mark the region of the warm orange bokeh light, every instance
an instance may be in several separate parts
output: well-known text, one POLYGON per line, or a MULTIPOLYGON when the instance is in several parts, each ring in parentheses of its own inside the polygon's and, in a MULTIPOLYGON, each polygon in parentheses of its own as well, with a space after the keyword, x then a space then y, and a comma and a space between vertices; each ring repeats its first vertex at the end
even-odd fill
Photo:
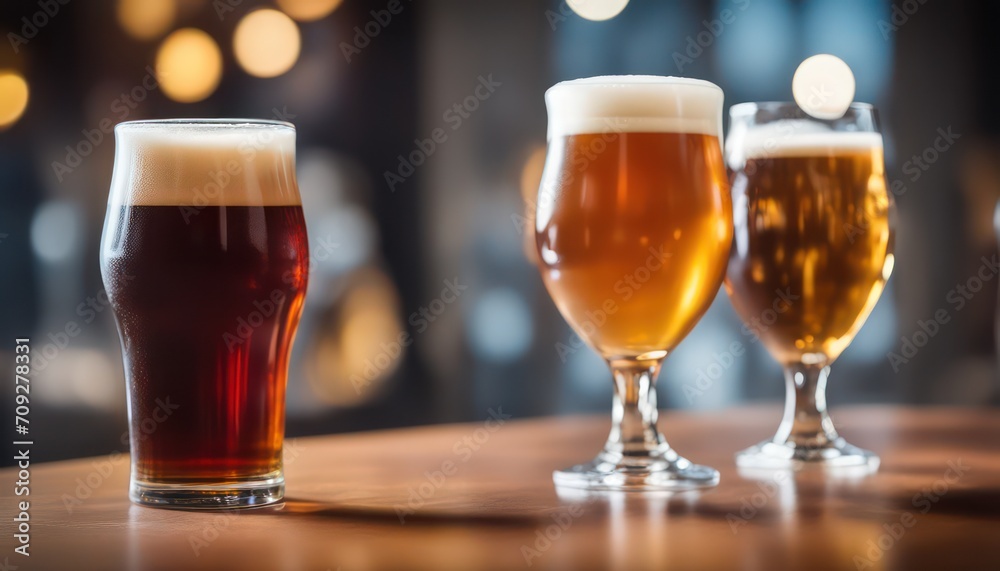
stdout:
POLYGON ((234 50, 237 61, 247 73, 259 77, 275 77, 288 71, 297 61, 301 47, 301 42, 298 28, 294 21, 280 11, 268 9, 263 9, 252 12, 243 18, 237 26, 234 38, 234 50))
POLYGON ((14 124, 23 115, 29 100, 29 89, 26 80, 17 72, 6 70, 0 72, 0 129, 4 129, 14 124))
POLYGON ((174 0, 118 0, 117 9, 117 17, 119 22, 128 34, 137 39, 146 40, 157 38, 167 31, 173 25, 176 15, 177 7, 174 0))
POLYGON ((336 9, 342 2, 342 0, 277 0, 278 6, 287 14, 296 20, 305 22, 318 20, 328 15, 336 9))
POLYGON ((213 93, 221 80, 222 66, 221 52, 217 44, 206 32, 193 28, 184 28, 171 33, 162 43, 156 56, 156 74, 161 87, 168 97, 177 101, 187 103, 201 101, 213 93))
POLYGON ((392 373, 399 367, 411 342, 404 338, 405 332, 400 316, 400 301, 394 285, 384 273, 377 269, 369 268, 356 275, 348 289, 336 303, 337 308, 317 329, 314 344, 306 358, 307 368, 307 379, 316 396, 325 402, 342 406, 352 406, 370 400, 376 396, 392 373))
POLYGON ((532 150, 522 169, 520 180, 521 193, 525 209, 525 214, 522 223, 523 249, 525 257, 533 263, 537 263, 537 252, 535 248, 535 238, 534 234, 536 203, 542 178, 547 152, 545 145, 540 145, 532 150))

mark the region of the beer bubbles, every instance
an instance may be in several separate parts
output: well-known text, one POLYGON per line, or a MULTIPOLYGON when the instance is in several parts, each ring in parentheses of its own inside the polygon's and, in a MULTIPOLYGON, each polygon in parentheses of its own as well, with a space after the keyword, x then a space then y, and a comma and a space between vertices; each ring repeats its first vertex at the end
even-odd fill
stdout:
POLYGON ((237 62, 248 73, 255 76, 265 78, 275 77, 285 73, 295 64, 299 56, 301 45, 299 29, 292 19, 283 13, 273 9, 261 9, 250 13, 238 23, 234 37, 234 49, 237 62))
POLYGON ((794 98, 799 107, 809 115, 818 119, 827 120, 837 119, 843 116, 853 101, 856 85, 854 76, 849 66, 838 57, 828 54, 820 54, 808 58, 801 63, 793 76, 792 89, 794 98))
POLYGON ((583 18, 592 21, 603 21, 613 18, 623 11, 630 0, 567 0, 567 3, 574 12, 583 18))

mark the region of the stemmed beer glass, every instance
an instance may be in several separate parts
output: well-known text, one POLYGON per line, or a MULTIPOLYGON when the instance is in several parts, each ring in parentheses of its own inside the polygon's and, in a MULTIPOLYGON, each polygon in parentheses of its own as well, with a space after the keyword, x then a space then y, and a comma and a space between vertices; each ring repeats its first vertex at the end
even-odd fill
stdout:
POLYGON ((875 454, 848 444, 838 434, 827 412, 825 393, 830 366, 849 345, 878 300, 893 267, 891 218, 892 202, 886 187, 882 142, 874 107, 859 103, 851 105, 843 117, 831 121, 811 118, 794 103, 743 103, 732 107, 730 131, 726 144, 726 161, 731 172, 735 233, 725 285, 733 305, 751 331, 784 367, 787 389, 784 416, 774 437, 737 454, 737 465, 748 468, 791 468, 802 464, 877 469, 879 459, 875 454))
POLYGON ((710 305, 722 282, 732 238, 732 211, 720 143, 723 90, 709 82, 683 78, 642 76, 607 76, 558 83, 546 93, 548 116, 548 151, 536 208, 536 240, 541 274, 550 295, 575 332, 609 363, 614 381, 612 428, 604 448, 592 462, 554 472, 556 485, 596 490, 673 490, 716 485, 718 471, 691 463, 674 452, 657 428, 655 381, 663 360, 691 330, 710 305))

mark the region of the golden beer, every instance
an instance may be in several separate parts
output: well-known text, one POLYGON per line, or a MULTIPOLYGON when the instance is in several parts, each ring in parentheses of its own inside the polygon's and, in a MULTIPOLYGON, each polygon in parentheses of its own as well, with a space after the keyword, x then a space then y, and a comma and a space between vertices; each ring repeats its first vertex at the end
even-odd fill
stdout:
POLYGON ((817 144, 815 137, 795 136, 773 143, 770 150, 747 156, 745 166, 733 173, 733 193, 735 208, 735 240, 728 266, 726 286, 733 305, 753 334, 759 335, 770 352, 782 364, 800 363, 829 364, 848 346, 877 301, 892 267, 889 198, 886 187, 881 137, 876 133, 846 133, 828 134, 824 143, 817 144))
POLYGON ((774 436, 736 454, 737 466, 749 469, 794 469, 806 465, 865 473, 877 469, 880 461, 876 453, 853 446, 838 434, 827 410, 826 388, 832 362, 848 347, 881 295, 893 267, 891 215, 892 205, 885 179, 882 137, 874 107, 861 103, 851 104, 840 117, 819 119, 810 116, 794 102, 743 103, 733 107, 725 157, 731 171, 734 212, 734 236, 725 285, 733 305, 745 323, 744 333, 758 336, 784 369, 786 392, 784 415, 774 436))
POLYGON ((715 84, 695 79, 648 76, 608 76, 561 82, 546 92, 548 116, 548 150, 535 212, 537 262, 549 293, 571 327, 609 362, 613 381, 612 428, 601 452, 592 461, 553 472, 555 485, 592 490, 678 490, 714 486, 719 482, 719 471, 692 463, 676 454, 658 430, 655 382, 663 359, 688 333, 711 304, 722 282, 732 238, 732 210, 720 142, 723 93, 715 84))
POLYGON ((732 211, 718 137, 701 133, 613 132, 570 135, 551 140, 539 198, 536 238, 543 279, 555 303, 575 331, 606 358, 635 357, 645 354, 672 350, 689 332, 711 304, 723 276, 732 236, 732 211))

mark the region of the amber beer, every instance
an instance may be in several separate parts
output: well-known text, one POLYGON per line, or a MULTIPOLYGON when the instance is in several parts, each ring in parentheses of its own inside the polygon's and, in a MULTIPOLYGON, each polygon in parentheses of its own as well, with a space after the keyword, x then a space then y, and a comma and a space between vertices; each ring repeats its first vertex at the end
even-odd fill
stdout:
POLYGON ((553 472, 556 487, 624 491, 673 491, 715 486, 719 480, 718 470, 692 463, 675 452, 657 428, 656 379, 663 361, 707 310, 721 285, 732 237, 732 211, 720 141, 723 91, 710 82, 687 78, 648 76, 604 76, 559 82, 545 93, 548 116, 548 150, 538 195, 535 224, 539 270, 551 297, 573 330, 606 360, 613 378, 612 426, 603 448, 593 460, 553 472))
POLYGON ((294 129, 289 125, 265 122, 240 123, 179 121, 126 123, 118 127, 116 164, 101 253, 102 272, 121 336, 130 410, 130 441, 132 456, 132 500, 141 503, 205 507, 253 505, 280 500, 283 491, 282 458, 285 393, 289 353, 301 312, 308 271, 308 246, 302 210, 294 175, 294 129))
POLYGON ((735 238, 725 284, 734 306, 747 325, 745 331, 759 336, 775 358, 783 364, 806 362, 829 364, 850 344, 881 294, 892 265, 889 201, 885 180, 882 141, 879 133, 837 132, 822 134, 795 134, 789 131, 787 135, 772 138, 767 146, 749 144, 745 164, 732 173, 733 196, 736 203, 735 238))
POLYGON ((551 138, 539 197, 536 237, 543 279, 555 303, 575 331, 606 358, 629 357, 672 350, 694 326, 713 300, 725 269, 732 233, 732 213, 719 139, 715 134, 669 130, 682 125, 652 124, 645 127, 664 131, 623 131, 635 127, 636 122, 609 123, 604 133, 576 133, 551 138))

